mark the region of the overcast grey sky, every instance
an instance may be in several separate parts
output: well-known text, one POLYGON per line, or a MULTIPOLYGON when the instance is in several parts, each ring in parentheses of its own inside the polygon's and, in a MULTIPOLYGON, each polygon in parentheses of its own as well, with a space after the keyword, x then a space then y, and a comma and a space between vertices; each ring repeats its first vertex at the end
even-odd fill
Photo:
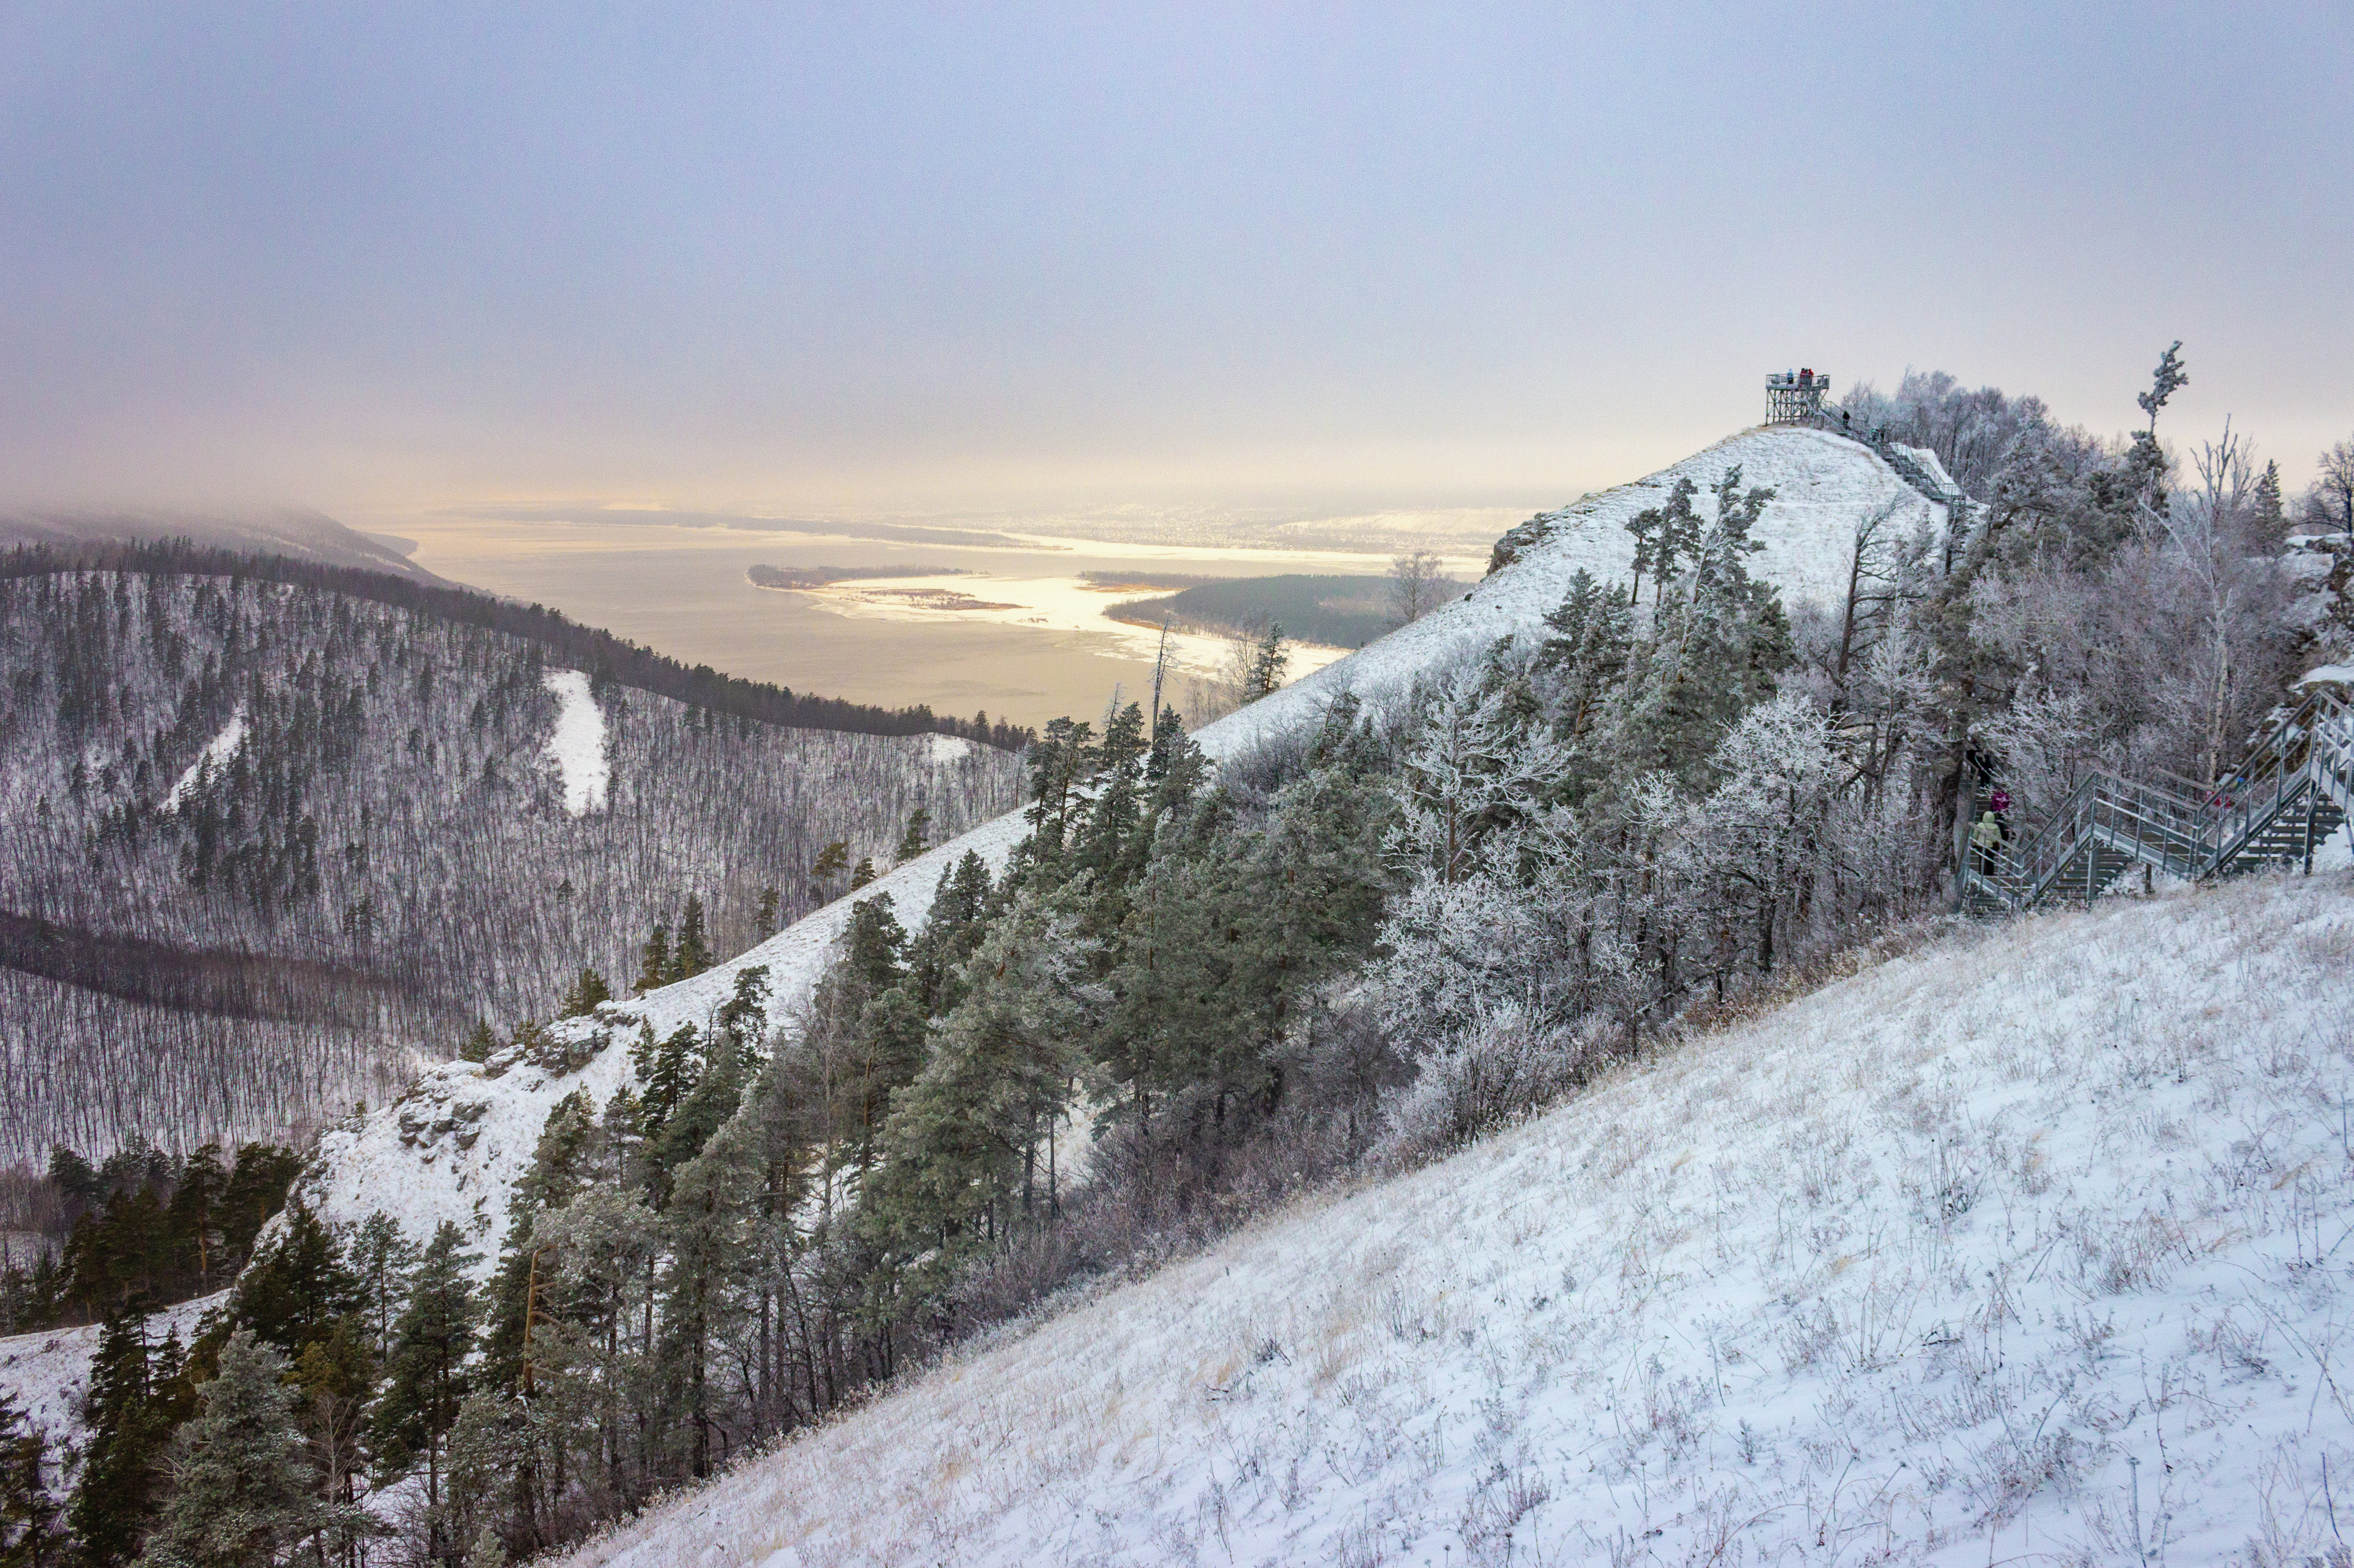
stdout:
POLYGON ((581 497, 817 512, 1111 503, 1362 505, 1553 502, 1644 471, 1760 417, 1762 375, 1800 362, 1891 384, 1909 364, 2043 395, 2066 420, 2121 429, 2160 347, 2180 336, 2194 378, 2168 418, 2178 438, 2235 419, 2302 489, 2317 450, 2354 427, 2354 6, 2092 5, 808 7, 90 5, 0 9, 0 492, 12 499, 285 500, 345 511, 581 497))

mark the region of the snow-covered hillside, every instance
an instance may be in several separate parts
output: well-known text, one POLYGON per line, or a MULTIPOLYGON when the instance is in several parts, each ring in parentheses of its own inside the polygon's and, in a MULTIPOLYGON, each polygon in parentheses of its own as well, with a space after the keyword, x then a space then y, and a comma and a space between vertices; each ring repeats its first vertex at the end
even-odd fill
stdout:
POLYGON ((2254 882, 1952 933, 1779 1009, 1622 1070, 1570 1105, 1416 1174, 1294 1206, 1188 1261, 960 1356, 885 1398, 579 1552, 578 1564, 1342 1563, 2317 1562, 2354 1522, 2354 1374, 2336 1361, 2353 1308, 2354 887, 2334 877, 2254 882))
POLYGON ((851 858, 888 853, 917 809, 944 835, 989 821, 1020 799, 1014 755, 956 736, 796 728, 695 705, 550 662, 545 644, 465 620, 301 584, 159 570, 31 572, 16 559, 0 594, 0 1160, 42 1160, 59 1141, 101 1157, 136 1133, 173 1147, 294 1136, 361 1099, 381 1104, 484 1019, 499 1026, 553 1012, 585 965, 626 981, 652 927, 699 896, 711 941, 730 952, 823 901, 808 873, 825 844, 842 841, 851 858), (57 929, 34 938, 17 916, 57 929))
MULTIPOLYGON (((1734 436, 1664 471, 1539 518, 1520 555, 1456 602, 1202 730, 1196 738, 1212 758, 1233 758, 1272 736, 1306 729, 1343 692, 1376 704, 1404 698, 1418 677, 1505 637, 1539 630, 1579 569, 1623 581, 1632 556, 1627 519, 1662 500, 1678 477, 1689 475, 1703 493, 1736 463, 1745 486, 1770 485, 1777 492, 1752 535, 1766 546, 1755 567, 1795 599, 1827 597, 1840 582, 1858 524, 1892 505, 1925 520, 1943 517, 1866 446, 1812 429, 1767 426, 1734 436)), ((642 1022, 663 1034, 684 1022, 705 1023, 733 991, 737 972, 755 964, 768 967, 772 1020, 788 1021, 811 991, 854 904, 844 897, 804 917, 763 944, 695 979, 600 1011, 598 1018, 558 1026, 559 1044, 537 1062, 449 1063, 428 1071, 400 1103, 327 1131, 302 1193, 332 1220, 355 1223, 381 1208, 419 1235, 446 1219, 469 1228, 488 1264, 504 1234, 505 1192, 527 1163, 549 1108, 581 1087, 600 1103, 631 1075, 625 1047, 642 1022)), ((888 873, 856 897, 888 895, 903 925, 919 926, 942 873, 970 851, 998 867, 1025 833, 1017 814, 988 823, 888 873)))
MULTIPOLYGON (((81 1433, 81 1407, 87 1392, 90 1368, 103 1334, 103 1325, 94 1324, 0 1338, 0 1384, 26 1413, 28 1425, 44 1432, 54 1444, 78 1440, 81 1433)), ((199 1319, 226 1301, 228 1292, 219 1292, 159 1309, 146 1323, 151 1340, 159 1344, 167 1334, 176 1333, 184 1345, 195 1336, 199 1319)))

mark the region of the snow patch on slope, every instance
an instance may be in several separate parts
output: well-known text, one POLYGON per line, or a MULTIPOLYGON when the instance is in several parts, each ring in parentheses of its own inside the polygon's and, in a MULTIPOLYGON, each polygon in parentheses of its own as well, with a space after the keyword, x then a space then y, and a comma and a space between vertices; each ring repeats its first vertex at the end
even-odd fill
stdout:
POLYGON ((544 676, 545 687, 557 697, 559 707, 555 727, 541 756, 559 772, 567 813, 578 818, 604 808, 608 799, 610 766, 606 746, 607 729, 605 716, 591 694, 588 674, 577 670, 548 670, 544 676))
POLYGON ((249 729, 245 705, 240 703, 230 720, 177 779, 166 798, 164 810, 176 812, 186 794, 207 773, 217 775, 226 768, 243 745, 249 729))
POLYGON ((2354 1262, 2331 1244, 2354 1224, 2354 1167, 2340 1136, 2354 1038, 2354 897, 2342 879, 2255 883, 1967 931, 1614 1075, 1563 1108, 1416 1175, 1299 1204, 1182 1264, 968 1355, 578 1552, 577 1564, 1235 1562, 1832 1562, 2135 1561, 2218 1562, 2261 1542, 2265 1563, 2317 1558, 2334 1539, 2322 1473, 2354 1464, 2354 1401, 2333 1355, 2354 1300, 2354 1262))
MULTIPOLYGON (((327 1130, 302 1193, 328 1220, 356 1223, 380 1207, 419 1237, 447 1218, 466 1228, 487 1255, 504 1238, 506 1190, 526 1167, 547 1111, 565 1095, 584 1087, 599 1105, 631 1075, 625 1047, 642 1022, 663 1034, 686 1022, 705 1027, 748 966, 768 967, 771 1021, 788 1024, 811 993, 857 901, 887 894, 903 926, 919 927, 941 874, 970 851, 996 871, 1028 832, 1016 812, 932 850, 705 974, 556 1026, 562 1051, 544 1063, 491 1063, 492 1077, 472 1064, 450 1063, 428 1070, 400 1104, 327 1130)), ((1501 637, 1539 632, 1578 570, 1625 581, 1633 546, 1625 521, 1661 501, 1679 475, 1701 487, 1700 507, 1729 465, 1742 466, 1744 486, 1772 485, 1777 492, 1752 535, 1766 544, 1755 568, 1794 599, 1825 598, 1845 580, 1846 554, 1860 522, 1891 505, 1932 522, 1943 516, 1863 444, 1813 429, 1770 426, 1745 431, 1648 478, 1602 493, 1523 525, 1520 555, 1457 600, 1198 732, 1195 738, 1213 760, 1239 757, 1272 738, 1310 729, 1344 693, 1381 706, 1406 699, 1417 679, 1479 653, 1501 637)))

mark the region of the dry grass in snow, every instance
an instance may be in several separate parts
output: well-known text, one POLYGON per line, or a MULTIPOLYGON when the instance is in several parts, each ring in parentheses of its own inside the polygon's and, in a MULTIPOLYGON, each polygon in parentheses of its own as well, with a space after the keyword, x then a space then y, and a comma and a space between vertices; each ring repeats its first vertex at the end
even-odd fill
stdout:
POLYGON ((2354 895, 2339 876, 2236 885, 1962 933, 1627 1070, 1575 1102, 1416 1174, 1291 1208, 1187 1262, 970 1354, 581 1552, 579 1563, 1663 1563, 2338 1562, 2354 1499, 2354 895))

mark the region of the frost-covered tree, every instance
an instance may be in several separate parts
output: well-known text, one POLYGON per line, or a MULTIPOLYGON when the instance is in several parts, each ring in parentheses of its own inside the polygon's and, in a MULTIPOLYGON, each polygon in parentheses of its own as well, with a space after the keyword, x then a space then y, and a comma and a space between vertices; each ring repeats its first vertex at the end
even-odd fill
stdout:
POLYGON ((284 1381, 288 1363, 273 1348, 240 1330, 220 1349, 217 1374, 197 1391, 198 1410, 175 1435, 166 1464, 173 1485, 140 1562, 143 1568, 252 1568, 295 1562, 305 1545, 336 1527, 349 1509, 323 1501, 314 1494, 317 1482, 294 1417, 294 1393, 284 1381))

